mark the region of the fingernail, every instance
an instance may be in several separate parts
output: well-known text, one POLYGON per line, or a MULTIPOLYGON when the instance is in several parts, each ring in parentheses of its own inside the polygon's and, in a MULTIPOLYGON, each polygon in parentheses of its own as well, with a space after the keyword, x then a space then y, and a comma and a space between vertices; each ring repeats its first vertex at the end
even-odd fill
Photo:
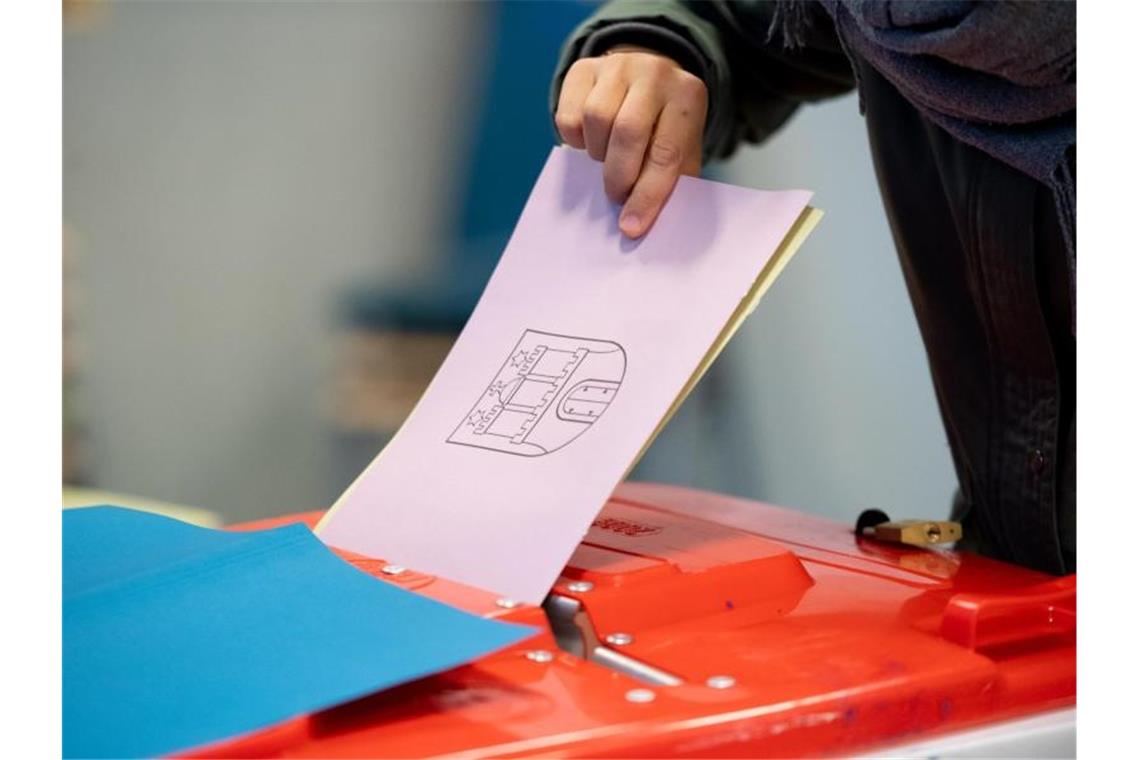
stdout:
POLYGON ((619 227, 623 233, 630 237, 636 237, 641 231, 641 219, 636 215, 631 213, 622 215, 619 221, 619 227))

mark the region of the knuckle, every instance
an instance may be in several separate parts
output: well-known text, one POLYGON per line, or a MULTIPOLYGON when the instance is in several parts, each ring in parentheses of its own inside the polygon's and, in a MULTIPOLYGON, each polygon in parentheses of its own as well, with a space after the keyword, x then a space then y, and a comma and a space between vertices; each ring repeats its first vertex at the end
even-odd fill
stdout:
POLYGON ((675 84, 678 95, 683 98, 694 103, 704 103, 707 98, 707 88, 704 82, 698 77, 688 72, 682 71, 678 73, 675 84))
POLYGON ((620 76, 625 69, 625 56, 620 54, 607 54, 596 59, 597 63, 595 73, 598 79, 609 78, 620 78, 620 76))
POLYGON ((605 109, 597 103, 587 103, 583 109, 582 119, 584 124, 589 127, 594 129, 599 128, 608 127, 609 117, 605 109))
POLYGON ((570 113, 563 111, 558 111, 555 116, 555 124, 560 133, 564 136, 576 133, 581 129, 582 123, 580 116, 575 113, 570 113))
POLYGON ((681 149, 674 143, 656 138, 650 146, 648 157, 648 162, 655 167, 663 169, 672 169, 681 165, 683 155, 681 149))
POLYGON ((656 74, 665 74, 677 68, 677 64, 671 59, 663 55, 649 55, 645 56, 647 68, 652 72, 656 74))
POLYGON ((612 129, 612 135, 611 139, 618 145, 623 146, 631 146, 636 144, 641 139, 644 132, 643 125, 638 121, 634 119, 624 118, 619 117, 614 122, 612 129))
POLYGON ((620 72, 625 72, 636 59, 634 55, 628 52, 618 52, 612 55, 606 56, 603 59, 607 68, 620 72))
POLYGON ((567 70, 567 77, 588 74, 592 72, 597 65, 597 59, 593 58, 580 58, 573 62, 567 70))
POLYGON ((655 55, 644 55, 639 62, 639 76, 655 84, 667 83, 668 79, 675 67, 674 63, 664 57, 655 55))

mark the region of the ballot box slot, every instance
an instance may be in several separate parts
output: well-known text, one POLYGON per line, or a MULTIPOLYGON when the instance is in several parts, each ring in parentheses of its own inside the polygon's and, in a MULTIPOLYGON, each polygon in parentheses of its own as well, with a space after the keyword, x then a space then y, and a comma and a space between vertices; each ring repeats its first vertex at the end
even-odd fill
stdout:
POLYGON ((676 686, 684 682, 680 677, 630 656, 604 644, 599 638, 588 615, 578 600, 556 594, 550 594, 542 605, 556 642, 561 650, 650 685, 659 686, 676 686))

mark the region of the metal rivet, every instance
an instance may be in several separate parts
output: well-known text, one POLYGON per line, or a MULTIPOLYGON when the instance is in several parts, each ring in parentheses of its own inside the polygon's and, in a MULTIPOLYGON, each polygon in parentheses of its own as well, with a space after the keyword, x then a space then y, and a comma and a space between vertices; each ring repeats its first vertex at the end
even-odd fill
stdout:
POLYGON ((654 701, 656 697, 656 693, 649 689, 639 688, 626 691, 625 698, 626 700, 633 703, 648 703, 654 701))
POLYGON ((388 575, 399 575, 405 573, 407 569, 403 566, 392 564, 388 564, 381 568, 381 573, 388 575))
POLYGON ((622 632, 616 632, 606 636, 606 642, 615 646, 622 646, 627 645, 633 642, 634 638, 631 634, 622 632))
POLYGON ((527 659, 537 663, 549 663, 554 659, 554 655, 550 651, 544 650, 533 650, 527 652, 526 655, 527 659))
POLYGON ((727 689, 733 687, 736 683, 735 678, 728 675, 714 675, 707 679, 706 684, 709 688, 718 689, 727 689))
POLYGON ((507 609, 512 609, 518 606, 520 603, 512 599, 503 597, 496 600, 496 605, 502 608, 507 609))
POLYGON ((577 593, 582 593, 590 591, 594 588, 594 583, 587 581, 576 581, 568 584, 567 589, 572 592, 577 593))

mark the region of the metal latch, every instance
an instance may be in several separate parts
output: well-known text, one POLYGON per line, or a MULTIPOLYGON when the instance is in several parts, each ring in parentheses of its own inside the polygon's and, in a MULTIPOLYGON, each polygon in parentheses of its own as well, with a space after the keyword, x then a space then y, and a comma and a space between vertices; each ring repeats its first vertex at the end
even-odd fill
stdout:
POLYGON ((632 635, 623 633, 610 635, 604 643, 600 640, 588 615, 578 600, 552 593, 546 599, 543 606, 559 648, 576 656, 584 658, 604 667, 617 671, 648 684, 658 686, 674 686, 683 683, 681 678, 621 652, 606 644, 624 645, 632 641, 632 635))

